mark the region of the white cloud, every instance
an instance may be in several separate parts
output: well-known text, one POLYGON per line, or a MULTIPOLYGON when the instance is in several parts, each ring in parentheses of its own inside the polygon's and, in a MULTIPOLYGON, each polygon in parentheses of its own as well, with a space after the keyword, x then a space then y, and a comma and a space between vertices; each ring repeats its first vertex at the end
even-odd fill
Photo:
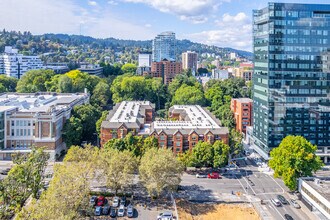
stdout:
POLYGON ((143 26, 143 24, 133 23, 128 22, 111 13, 110 8, 100 8, 101 12, 96 13, 94 10, 88 10, 75 3, 73 0, 17 0, 0 0, 0 27, 8 30, 25 31, 30 31, 34 34, 53 33, 79 34, 81 29, 81 34, 96 37, 116 37, 126 39, 151 39, 154 35, 151 30, 143 26))
POLYGON ((117 2, 113 0, 109 0, 107 3, 111 5, 118 5, 118 2, 117 2))
POLYGON ((148 5, 162 12, 174 14, 180 17, 181 20, 186 20, 190 21, 195 24, 202 23, 206 22, 207 20, 206 16, 210 15, 208 14, 217 10, 220 4, 224 2, 228 2, 231 0, 121 0, 125 2, 139 3, 143 3, 148 5))
POLYGON ((152 25, 150 24, 145 24, 144 26, 148 28, 152 27, 152 25))
POLYGON ((93 6, 97 6, 99 4, 95 1, 88 1, 88 5, 93 6))
POLYGON ((220 20, 214 20, 219 29, 204 31, 198 33, 194 33, 186 36, 193 40, 199 42, 211 45, 214 45, 222 47, 232 47, 232 48, 245 50, 252 51, 252 25, 250 20, 247 15, 241 12, 233 16, 228 14, 224 14, 220 20))

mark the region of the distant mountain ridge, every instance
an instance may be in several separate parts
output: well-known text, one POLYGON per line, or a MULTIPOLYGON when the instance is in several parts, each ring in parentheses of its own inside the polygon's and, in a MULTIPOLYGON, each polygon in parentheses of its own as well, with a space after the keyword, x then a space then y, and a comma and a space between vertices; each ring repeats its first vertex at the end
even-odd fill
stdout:
MULTIPOLYGON (((88 36, 61 34, 53 34, 51 33, 39 35, 34 35, 27 31, 23 32, 9 31, 4 30, 0 32, 0 54, 4 51, 4 46, 12 46, 16 48, 21 52, 28 55, 32 55, 52 54, 51 61, 56 62, 68 62, 73 59, 75 61, 82 61, 92 59, 95 61, 102 59, 106 56, 110 56, 114 53, 121 53, 130 54, 128 58, 125 61, 137 60, 137 54, 141 52, 152 52, 152 40, 127 40, 112 38, 101 39, 88 36), (68 52, 72 50, 76 50, 79 51, 78 55, 74 55, 70 56, 68 52)), ((198 52, 199 54, 204 53, 219 55, 222 57, 226 57, 231 52, 236 52, 239 56, 251 59, 253 54, 251 52, 239 50, 231 48, 224 48, 197 43, 185 39, 183 40, 177 40, 177 51, 178 57, 184 52, 188 50, 198 52)))
MULTIPOLYGON (((113 37, 103 39, 80 35, 56 34, 44 34, 38 36, 45 37, 45 39, 54 41, 59 40, 63 41, 65 43, 71 42, 71 43, 75 42, 76 46, 83 44, 88 44, 97 43, 107 47, 111 46, 116 47, 136 47, 148 49, 151 51, 152 40, 127 40, 112 38, 113 37)), ((190 50, 195 51, 201 53, 217 53, 234 52, 245 58, 252 59, 253 53, 246 51, 236 49, 232 48, 224 48, 216 46, 210 46, 205 44, 197 43, 191 41, 186 39, 181 40, 177 40, 177 49, 179 54, 185 51, 190 50)))

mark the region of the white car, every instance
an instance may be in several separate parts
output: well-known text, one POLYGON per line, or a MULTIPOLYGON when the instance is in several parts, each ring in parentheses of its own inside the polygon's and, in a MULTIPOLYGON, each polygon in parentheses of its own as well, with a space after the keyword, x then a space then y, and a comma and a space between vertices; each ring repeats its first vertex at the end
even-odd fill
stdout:
POLYGON ((119 205, 119 198, 118 197, 114 197, 112 205, 114 207, 118 207, 119 205))
POLYGON ((272 198, 271 201, 274 205, 278 207, 282 205, 281 204, 280 201, 276 198, 272 198))
POLYGON ((173 220, 173 216, 172 212, 167 211, 162 213, 161 213, 157 216, 157 220, 173 220))
POLYGON ((125 207, 122 205, 121 205, 118 210, 117 216, 119 217, 123 217, 125 213, 125 207))
POLYGON ((205 174, 201 174, 197 173, 196 176, 196 178, 207 178, 207 175, 205 174))
POLYGON ((302 208, 300 206, 295 200, 291 199, 290 202, 293 207, 297 209, 302 208))

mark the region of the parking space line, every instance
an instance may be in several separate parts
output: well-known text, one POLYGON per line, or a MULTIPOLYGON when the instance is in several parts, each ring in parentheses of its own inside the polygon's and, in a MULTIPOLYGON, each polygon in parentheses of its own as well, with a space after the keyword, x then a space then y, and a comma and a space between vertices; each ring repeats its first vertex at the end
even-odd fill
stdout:
POLYGON ((257 195, 255 191, 253 189, 251 185, 250 185, 245 177, 242 178, 245 180, 247 184, 255 195, 257 195))

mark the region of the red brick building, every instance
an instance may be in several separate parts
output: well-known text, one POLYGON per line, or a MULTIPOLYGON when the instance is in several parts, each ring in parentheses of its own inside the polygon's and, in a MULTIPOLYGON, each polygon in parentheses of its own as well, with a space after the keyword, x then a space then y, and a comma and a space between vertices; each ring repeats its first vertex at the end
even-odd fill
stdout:
POLYGON ((252 112, 253 100, 248 98, 241 98, 237 99, 232 99, 231 102, 231 109, 234 114, 235 119, 236 123, 236 129, 237 131, 246 133, 246 127, 248 126, 252 126, 252 112))
POLYGON ((153 77, 162 77, 164 85, 165 84, 169 84, 173 79, 176 75, 182 73, 182 63, 178 62, 169 61, 165 59, 163 61, 159 62, 152 62, 151 67, 151 71, 150 75, 153 77))
POLYGON ((101 145, 103 146, 106 142, 112 138, 124 138, 130 131, 135 135, 153 136, 158 139, 159 147, 169 148, 173 150, 174 153, 178 153, 190 150, 200 141, 210 142, 212 144, 219 139, 228 145, 228 128, 221 126, 221 122, 212 115, 208 110, 197 105, 178 105, 172 106, 169 110, 169 117, 174 120, 168 121, 153 121, 154 115, 154 106, 148 102, 131 102, 124 102, 117 104, 113 110, 109 114, 106 120, 102 122, 101 129, 101 145))

